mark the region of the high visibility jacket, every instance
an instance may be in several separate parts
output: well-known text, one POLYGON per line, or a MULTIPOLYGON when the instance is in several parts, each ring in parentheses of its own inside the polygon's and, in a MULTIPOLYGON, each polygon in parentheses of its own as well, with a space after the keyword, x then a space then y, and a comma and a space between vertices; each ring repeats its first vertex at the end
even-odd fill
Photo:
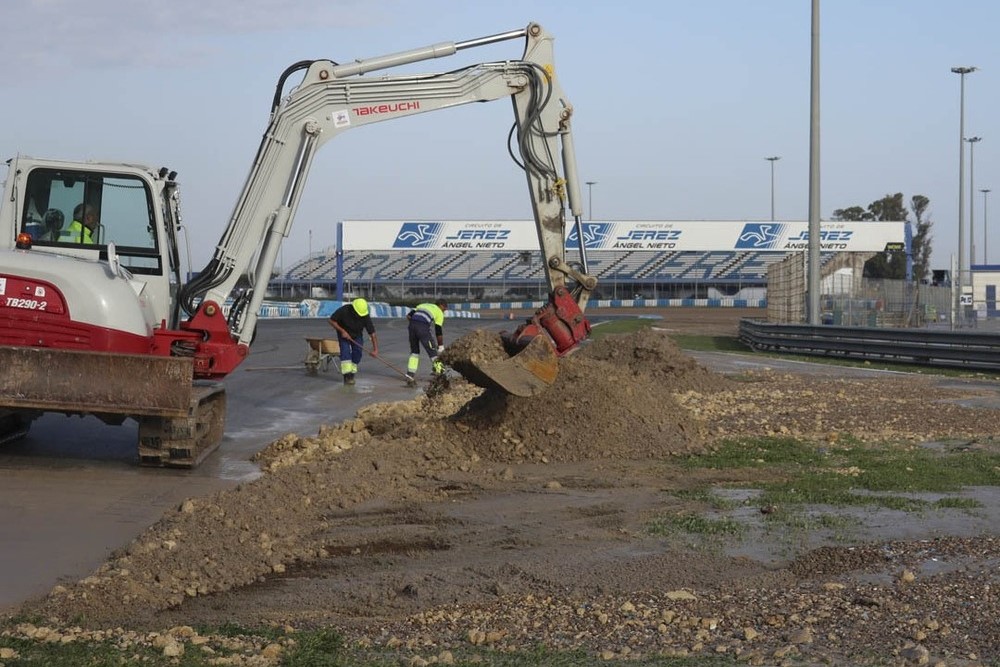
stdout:
POLYGON ((433 303, 424 303, 417 306, 414 310, 414 315, 422 318, 433 324, 437 327, 442 327, 444 322, 445 316, 440 307, 433 303))
POLYGON ((59 237, 59 241, 64 242, 90 244, 94 243, 92 236, 91 230, 78 221, 74 219, 67 228, 61 231, 59 237))

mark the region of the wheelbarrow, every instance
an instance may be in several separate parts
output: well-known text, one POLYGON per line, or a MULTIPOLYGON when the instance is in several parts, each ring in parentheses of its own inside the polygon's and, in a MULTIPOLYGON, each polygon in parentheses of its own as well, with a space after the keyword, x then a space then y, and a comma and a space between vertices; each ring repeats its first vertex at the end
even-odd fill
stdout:
POLYGON ((332 364, 335 359, 339 359, 339 342, 335 339, 311 338, 306 338, 309 349, 304 360, 306 370, 309 375, 316 375, 319 370, 326 372, 330 369, 331 363, 339 372, 339 364, 332 364))

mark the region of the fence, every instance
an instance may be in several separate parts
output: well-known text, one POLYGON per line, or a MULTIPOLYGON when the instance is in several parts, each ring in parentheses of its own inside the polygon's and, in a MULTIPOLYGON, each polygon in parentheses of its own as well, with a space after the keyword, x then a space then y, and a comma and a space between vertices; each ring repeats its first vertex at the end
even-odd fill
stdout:
MULTIPOLYGON (((899 280, 878 280, 862 278, 864 263, 873 256, 869 253, 839 253, 825 262, 820 270, 820 314, 822 324, 861 327, 920 327, 940 325, 951 326, 953 292, 950 287, 940 287, 899 280)), ((807 318, 807 253, 799 253, 770 266, 768 271, 767 318, 769 323, 790 324, 805 323, 807 318)), ((970 309, 955 327, 975 326, 976 321, 970 309)))

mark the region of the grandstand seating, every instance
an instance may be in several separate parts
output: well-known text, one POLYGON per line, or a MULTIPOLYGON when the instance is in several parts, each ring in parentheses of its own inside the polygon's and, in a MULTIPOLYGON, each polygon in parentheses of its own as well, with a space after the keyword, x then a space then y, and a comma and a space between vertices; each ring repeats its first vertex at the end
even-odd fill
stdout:
MULTIPOLYGON (((345 251, 344 256, 344 280, 425 280, 492 281, 505 278, 535 280, 543 277, 540 258, 536 255, 525 261, 524 253, 514 252, 475 253, 463 252, 379 252, 345 251)), ((654 253, 635 251, 592 251, 588 256, 588 270, 599 278, 613 277, 624 280, 722 280, 765 281, 769 264, 786 258, 786 253, 759 251, 738 252, 728 251, 654 253)), ((317 254, 292 265, 282 277, 289 280, 333 280, 336 276, 336 256, 317 254)))
MULTIPOLYGON (((539 252, 507 251, 374 251, 348 250, 343 253, 343 279, 345 284, 358 285, 434 283, 435 287, 449 285, 456 287, 538 285, 545 280, 539 252)), ((679 285, 686 284, 752 287, 765 287, 768 265, 785 258, 788 254, 778 251, 668 251, 664 252, 597 250, 588 253, 588 270, 600 283, 630 284, 647 289, 655 285, 679 285)), ((281 278, 284 283, 299 284, 332 285, 336 280, 336 252, 332 249, 327 249, 294 263, 281 278)), ((573 263, 580 261, 574 250, 567 251, 567 260, 573 263)), ((830 257, 824 253, 824 262, 830 257)))

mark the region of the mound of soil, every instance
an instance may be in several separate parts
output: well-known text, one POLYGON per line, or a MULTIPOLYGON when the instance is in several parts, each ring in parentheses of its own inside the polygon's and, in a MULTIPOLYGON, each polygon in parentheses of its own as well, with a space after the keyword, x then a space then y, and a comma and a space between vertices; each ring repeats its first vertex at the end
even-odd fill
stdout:
MULTIPOLYGON (((647 329, 628 336, 611 336, 603 338, 560 360, 559 374, 550 389, 534 397, 520 397, 489 390, 466 403, 452 420, 463 433, 462 442, 489 460, 516 462, 528 460, 565 462, 586 460, 655 458, 701 452, 708 444, 705 423, 676 402, 675 394, 721 391, 732 388, 732 381, 709 371, 684 354, 668 337, 647 329)), ((501 347, 498 352, 495 336, 483 338, 478 332, 455 344, 472 359, 492 360, 506 357, 501 347)))

